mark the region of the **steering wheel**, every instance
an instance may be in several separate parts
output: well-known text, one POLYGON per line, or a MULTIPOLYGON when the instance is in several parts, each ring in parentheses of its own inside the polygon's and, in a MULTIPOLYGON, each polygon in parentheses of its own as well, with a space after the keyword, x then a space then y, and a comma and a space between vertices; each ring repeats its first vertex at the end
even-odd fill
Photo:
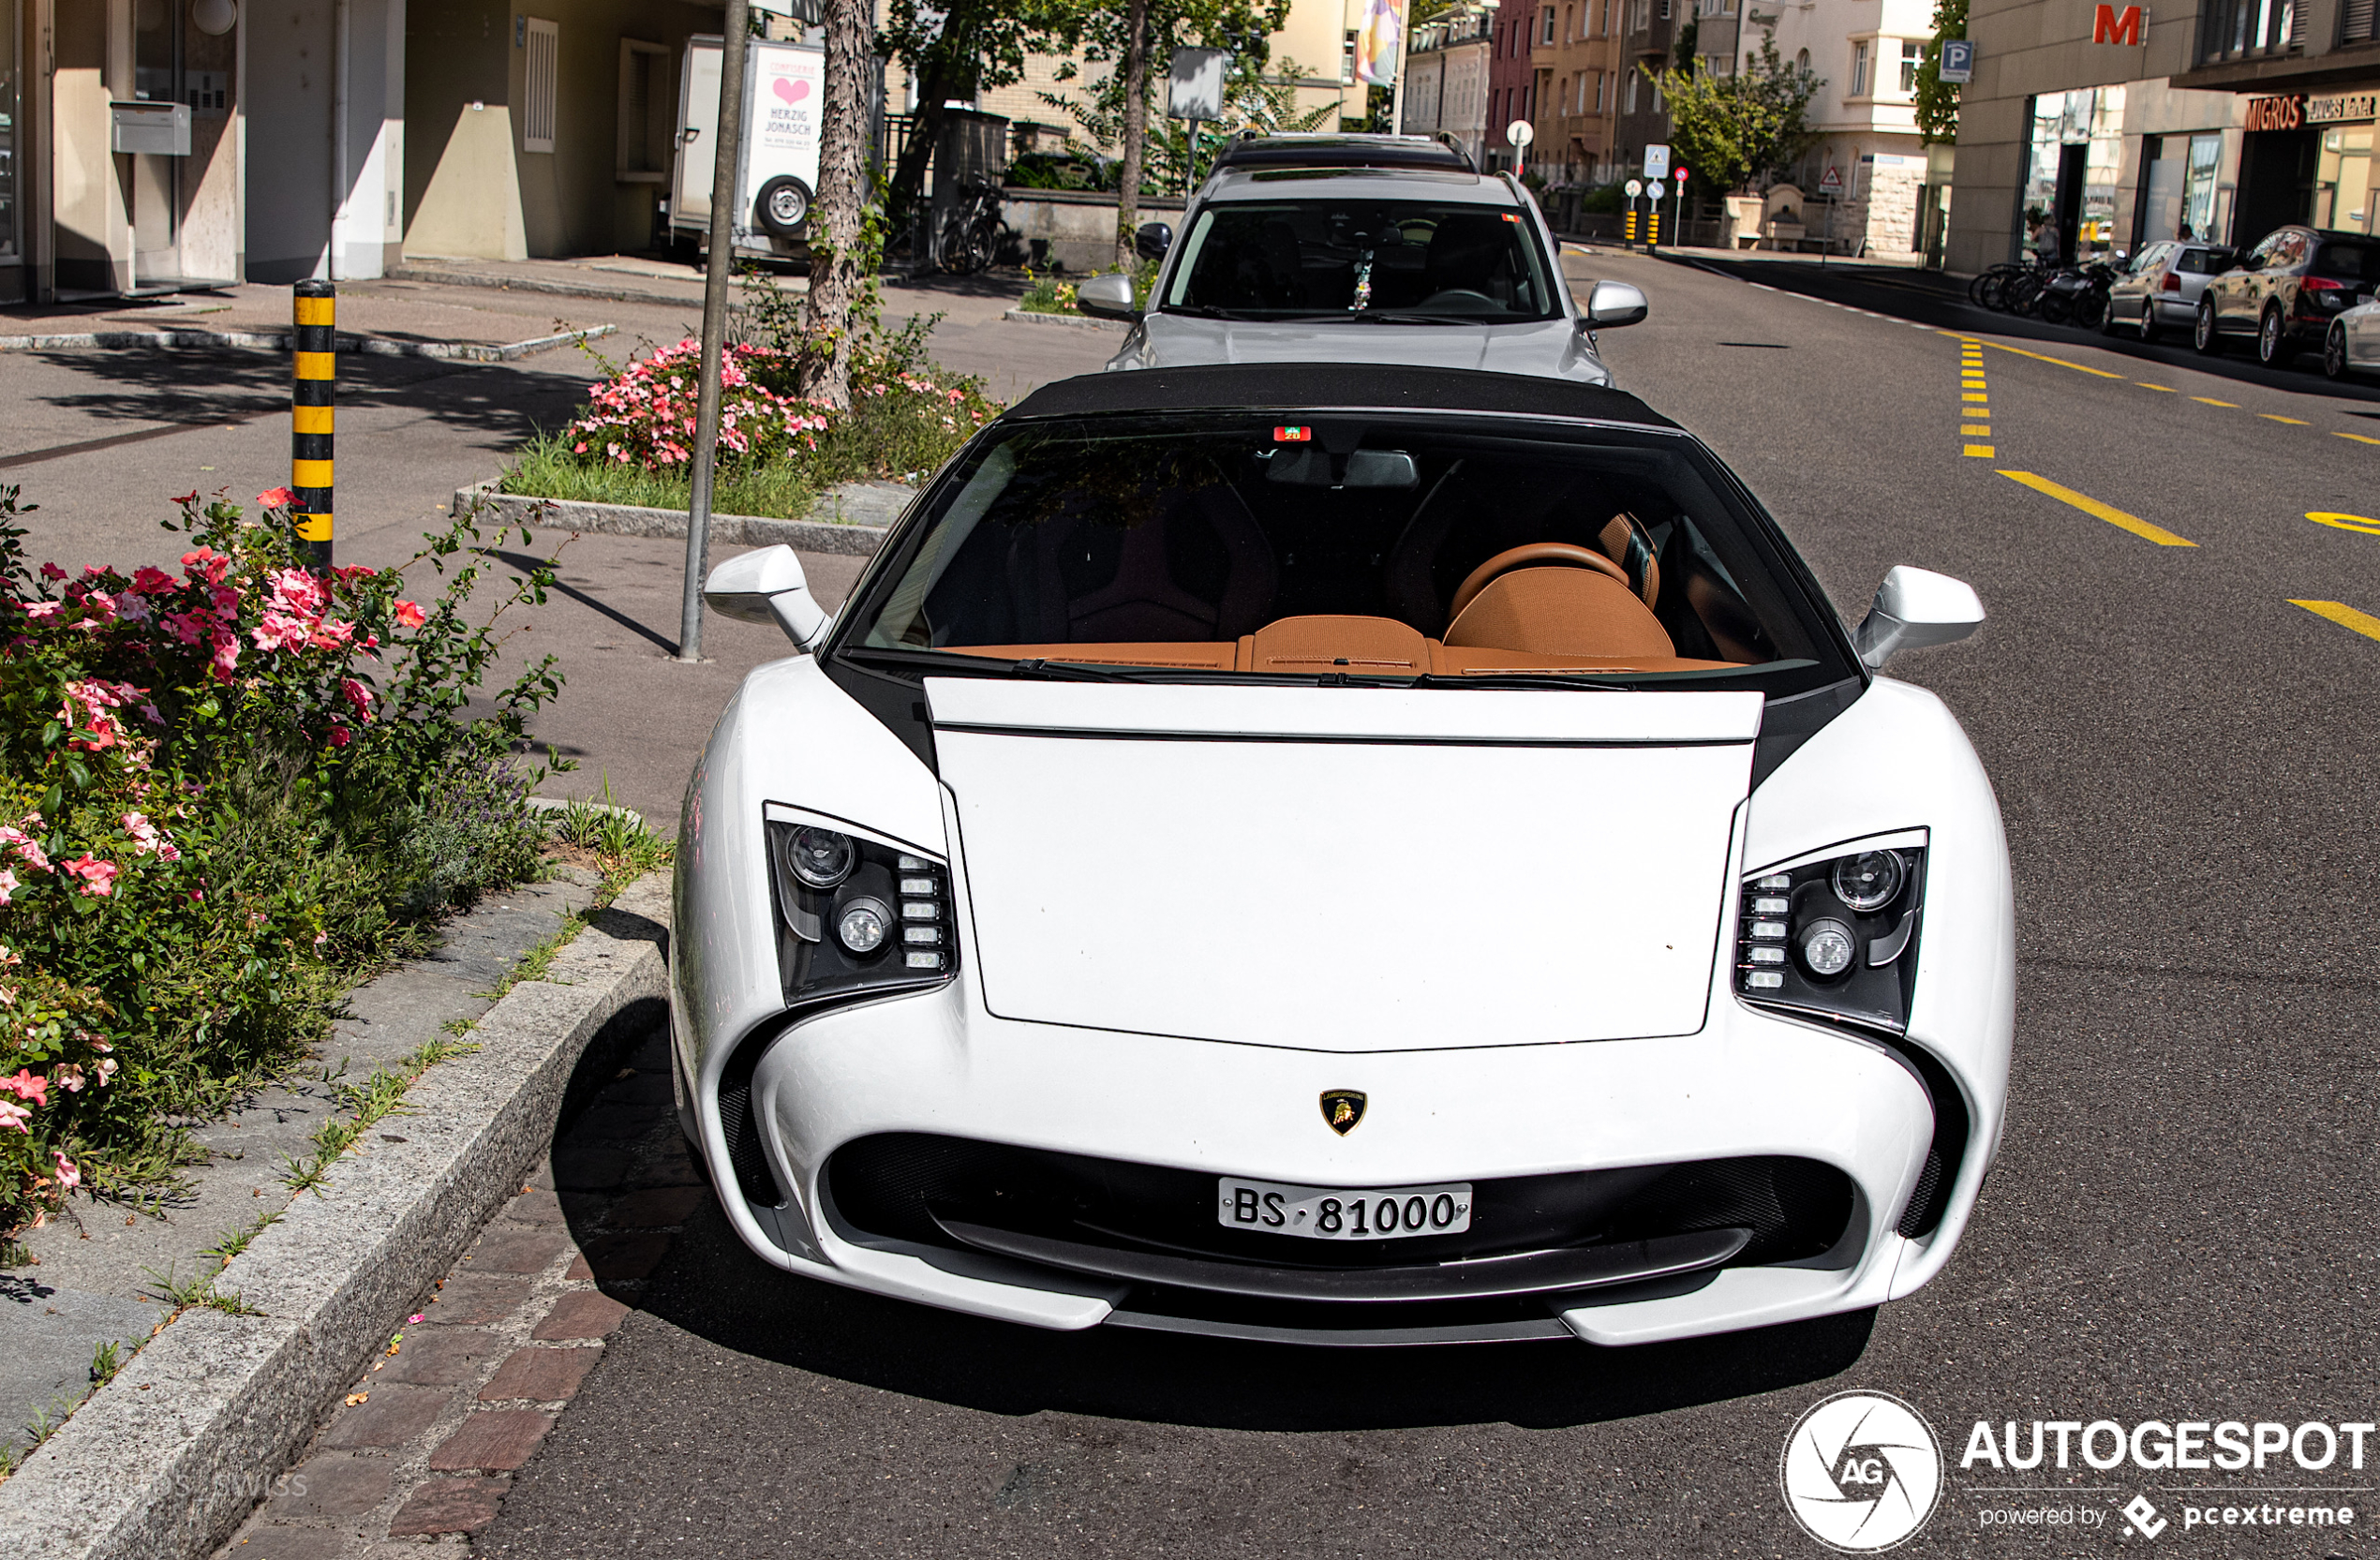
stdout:
POLYGON ((1495 555, 1471 572, 1458 587, 1447 611, 1450 624, 1491 582, 1506 573, 1526 567, 1550 565, 1585 568, 1607 574, 1634 595, 1635 587, 1623 567, 1599 552, 1576 544, 1551 542, 1524 544, 1495 555))
POLYGON ((1422 300, 1417 307, 1423 309, 1469 305, 1483 309, 1494 309, 1505 306, 1491 296, 1476 290, 1457 288, 1440 290, 1422 300))

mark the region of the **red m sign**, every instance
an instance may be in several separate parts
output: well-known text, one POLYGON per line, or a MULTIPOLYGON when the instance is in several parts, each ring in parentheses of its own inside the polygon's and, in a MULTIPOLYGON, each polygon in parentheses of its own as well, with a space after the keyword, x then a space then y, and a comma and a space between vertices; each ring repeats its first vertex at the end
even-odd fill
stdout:
POLYGON ((2120 12, 2111 4, 2097 5, 2094 21, 2093 42, 2139 47, 2143 42, 2144 11, 2140 5, 2127 6, 2120 12))

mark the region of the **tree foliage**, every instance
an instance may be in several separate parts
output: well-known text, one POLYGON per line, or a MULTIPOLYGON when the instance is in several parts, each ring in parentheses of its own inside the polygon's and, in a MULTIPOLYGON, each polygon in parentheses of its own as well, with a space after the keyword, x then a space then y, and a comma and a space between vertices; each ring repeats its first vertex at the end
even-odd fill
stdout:
POLYGON ((877 50, 899 60, 917 85, 917 121, 889 181, 886 204, 897 219, 905 216, 920 191, 926 168, 944 120, 945 101, 971 99, 985 90, 1013 84, 1023 77, 1027 54, 1035 52, 1067 52, 1078 35, 1086 0, 891 0, 884 23, 877 31, 877 50))
POLYGON ((1961 86, 1957 83, 1942 82, 1939 73, 1944 41, 1966 38, 1969 0, 1936 0, 1933 19, 1935 33, 1923 48, 1915 83, 1915 115, 1923 144, 1950 143, 1956 140, 1961 86))
POLYGON ((1664 96, 1672 122, 1671 142, 1674 160, 1718 189, 1734 189, 1763 183, 1798 159, 1814 137, 1807 124, 1807 110, 1823 82, 1806 67, 1787 62, 1778 54, 1772 38, 1733 76, 1672 68, 1644 72, 1664 96))

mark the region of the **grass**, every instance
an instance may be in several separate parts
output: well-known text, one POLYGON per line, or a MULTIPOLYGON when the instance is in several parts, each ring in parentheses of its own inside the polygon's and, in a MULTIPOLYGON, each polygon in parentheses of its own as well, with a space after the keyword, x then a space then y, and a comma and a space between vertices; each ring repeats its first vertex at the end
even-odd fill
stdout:
MULTIPOLYGON (((332 1167, 367 1129, 390 1116, 410 1112, 403 1097, 416 1080, 433 1065, 477 1051, 478 1046, 431 1039, 391 1067, 378 1068, 360 1084, 332 1084, 332 1094, 339 1108, 352 1113, 328 1120, 310 1136, 316 1151, 303 1162, 285 1154, 280 1180, 296 1195, 310 1191, 320 1196, 332 1167)), ((243 1248, 255 1232, 252 1228, 239 1242, 243 1248)))
MULTIPOLYGON (((647 471, 636 467, 588 464, 560 436, 539 434, 520 449, 498 486, 501 492, 563 500, 619 504, 682 511, 691 505, 690 477, 682 472, 647 471)), ((747 468, 735 464, 721 466, 717 474, 712 509, 718 513, 791 519, 806 517, 826 485, 807 468, 780 463, 747 468)))
POLYGON ((261 1311, 245 1301, 237 1292, 217 1290, 215 1284, 222 1270, 219 1265, 214 1273, 201 1275, 196 1272, 186 1281, 176 1276, 177 1264, 171 1264, 163 1274, 152 1268, 143 1268, 156 1298, 171 1302, 176 1314, 193 1307, 210 1308, 231 1315, 261 1315, 261 1311))

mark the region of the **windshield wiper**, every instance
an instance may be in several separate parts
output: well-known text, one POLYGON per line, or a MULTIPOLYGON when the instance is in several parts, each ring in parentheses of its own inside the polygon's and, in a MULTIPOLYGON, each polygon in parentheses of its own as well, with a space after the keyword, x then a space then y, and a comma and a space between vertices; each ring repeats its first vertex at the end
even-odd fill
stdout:
POLYGON ((1555 674, 1511 673, 1474 675, 1424 674, 1402 681, 1406 686, 1440 688, 1480 687, 1495 689, 1546 688, 1565 690, 1618 691, 1627 690, 1627 684, 1586 677, 1555 674))
POLYGON ((1272 317, 1242 310, 1229 309, 1210 305, 1162 305, 1156 312, 1164 314, 1238 321, 1262 320, 1272 317))

